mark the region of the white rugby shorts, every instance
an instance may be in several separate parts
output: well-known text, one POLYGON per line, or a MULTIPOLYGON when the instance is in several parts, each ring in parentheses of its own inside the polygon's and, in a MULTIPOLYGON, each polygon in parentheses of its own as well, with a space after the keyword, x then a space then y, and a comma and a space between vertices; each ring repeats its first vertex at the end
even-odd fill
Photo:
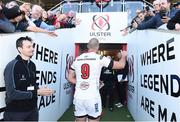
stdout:
POLYGON ((78 117, 78 116, 82 116, 86 115, 96 118, 101 115, 102 109, 101 102, 101 98, 85 99, 86 100, 74 98, 73 103, 75 106, 74 115, 78 117))

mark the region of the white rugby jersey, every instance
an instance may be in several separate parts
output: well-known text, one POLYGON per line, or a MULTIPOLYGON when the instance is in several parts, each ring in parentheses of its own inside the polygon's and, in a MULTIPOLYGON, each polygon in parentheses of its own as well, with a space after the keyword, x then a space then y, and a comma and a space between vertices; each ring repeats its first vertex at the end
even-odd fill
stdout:
POLYGON ((110 66, 111 69, 112 67, 111 59, 108 58, 104 56, 99 55, 94 52, 87 52, 89 53, 84 53, 77 57, 75 61, 73 63, 71 67, 74 71, 75 69, 77 84, 76 82, 75 93, 74 97, 80 99, 85 99, 98 98, 100 97, 99 90, 99 80, 102 67, 106 67, 110 66))

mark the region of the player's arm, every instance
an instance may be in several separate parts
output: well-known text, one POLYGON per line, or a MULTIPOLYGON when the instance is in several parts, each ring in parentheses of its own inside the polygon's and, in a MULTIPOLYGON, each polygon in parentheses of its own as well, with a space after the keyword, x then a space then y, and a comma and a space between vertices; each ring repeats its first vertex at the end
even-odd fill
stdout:
POLYGON ((73 84, 76 84, 76 75, 74 70, 70 69, 69 72, 68 77, 68 81, 73 84))
POLYGON ((121 54, 120 53, 118 57, 121 59, 119 61, 115 61, 114 60, 113 65, 112 69, 123 69, 125 66, 126 62, 127 52, 126 51, 122 51, 121 54))

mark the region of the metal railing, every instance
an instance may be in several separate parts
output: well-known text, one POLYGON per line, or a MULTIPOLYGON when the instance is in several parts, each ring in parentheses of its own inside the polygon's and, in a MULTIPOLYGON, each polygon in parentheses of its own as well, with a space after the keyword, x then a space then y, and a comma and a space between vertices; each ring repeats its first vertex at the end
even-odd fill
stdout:
POLYGON ((62 13, 72 10, 79 13, 92 12, 122 12, 126 12, 130 10, 131 10, 130 14, 135 15, 131 13, 135 12, 134 8, 135 9, 138 9, 139 6, 139 9, 143 9, 147 6, 150 6, 148 7, 152 8, 152 4, 144 0, 128 1, 123 0, 115 1, 112 0, 108 3, 100 2, 98 7, 97 5, 94 1, 94 3, 89 2, 85 2, 77 0, 66 0, 62 1, 58 4, 49 10, 56 12, 59 11, 62 13), (104 6, 105 4, 109 4, 105 7, 104 6), (69 9, 68 7, 69 5, 69 9))
MULTIPOLYGON (((48 10, 55 12, 59 11, 62 12, 64 10, 62 8, 64 7, 62 6, 68 3, 72 3, 70 4, 76 3, 80 4, 80 1, 78 0, 65 0, 61 1, 61 2, 50 9, 48 10)), ((79 11, 78 10, 78 12, 79 12, 79 11)))

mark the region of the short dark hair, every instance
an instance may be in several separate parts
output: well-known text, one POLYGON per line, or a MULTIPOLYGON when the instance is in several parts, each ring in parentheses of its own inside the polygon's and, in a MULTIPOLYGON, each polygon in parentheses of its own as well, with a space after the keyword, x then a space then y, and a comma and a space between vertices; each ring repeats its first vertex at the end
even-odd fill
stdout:
POLYGON ((26 36, 25 37, 21 37, 17 39, 16 43, 16 47, 18 50, 18 47, 22 47, 23 45, 23 41, 28 41, 32 42, 33 41, 30 37, 26 36))

